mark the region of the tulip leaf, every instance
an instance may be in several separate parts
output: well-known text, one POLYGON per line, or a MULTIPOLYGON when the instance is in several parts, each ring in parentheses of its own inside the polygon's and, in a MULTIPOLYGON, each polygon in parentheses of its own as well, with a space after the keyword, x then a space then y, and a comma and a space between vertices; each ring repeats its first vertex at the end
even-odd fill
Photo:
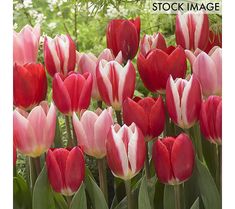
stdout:
POLYGON ((215 183, 209 171, 205 165, 197 158, 196 159, 196 164, 197 174, 198 176, 197 181, 199 188, 201 198, 204 205, 205 209, 221 209, 221 199, 215 183))
POLYGON ((193 204, 190 209, 200 209, 199 204, 199 197, 198 197, 193 204))
POLYGON ((149 196, 147 185, 147 181, 145 177, 142 180, 139 192, 138 203, 138 208, 141 209, 151 209, 151 206, 149 196))
POLYGON ((50 186, 47 176, 47 173, 46 166, 44 166, 35 183, 34 189, 33 192, 33 209, 55 209, 55 203, 53 197, 53 193, 50 186))
POLYGON ((165 185, 161 183, 158 180, 155 185, 155 189, 154 200, 154 204, 155 208, 159 209, 163 209, 163 205, 164 189, 165 185))
POLYGON ((83 183, 82 183, 79 189, 75 194, 72 200, 70 207, 70 209, 86 209, 87 207, 86 196, 84 187, 83 183))
POLYGON ((98 186, 92 178, 88 175, 86 175, 85 182, 86 190, 89 196, 90 201, 91 199, 92 208, 95 209, 108 209, 108 207, 106 201, 102 192, 98 186))
POLYGON ((66 201, 64 197, 59 193, 54 192, 53 194, 54 198, 55 204, 56 209, 68 209, 68 206, 66 201))
POLYGON ((31 198, 31 194, 29 189, 25 181, 22 177, 18 175, 19 176, 14 177, 13 180, 13 199, 14 209, 30 209, 32 208, 31 203, 32 205, 31 198))
POLYGON ((164 197, 163 201, 164 209, 171 209, 175 208, 174 190, 174 187, 171 185, 165 185, 164 190, 164 197))

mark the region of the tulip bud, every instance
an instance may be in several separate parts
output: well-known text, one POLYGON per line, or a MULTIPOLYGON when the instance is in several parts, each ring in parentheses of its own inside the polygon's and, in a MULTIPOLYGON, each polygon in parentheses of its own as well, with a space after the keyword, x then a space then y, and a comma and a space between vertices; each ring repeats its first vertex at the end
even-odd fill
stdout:
POLYGON ((153 145, 152 152, 152 156, 156 173, 158 178, 160 182, 167 184, 173 185, 182 183, 191 177, 193 171, 195 158, 195 154, 192 142, 189 137, 185 134, 180 134, 175 138, 171 137, 167 137, 161 140, 157 140, 153 145))
POLYGON ((118 54, 116 58, 115 58, 110 49, 104 49, 101 53, 98 58, 93 55, 92 53, 84 54, 86 53, 80 54, 79 53, 78 68, 79 72, 83 73, 87 72, 91 73, 93 78, 92 92, 92 96, 94 99, 101 100, 97 85, 96 72, 96 67, 101 59, 103 59, 107 61, 110 61, 115 60, 121 64, 122 62, 122 54, 120 51, 118 54))
POLYGON ((212 143, 222 144, 222 98, 218 96, 210 96, 208 99, 202 102, 200 118, 200 125, 201 131, 205 138, 212 143))
POLYGON ((169 115, 175 124, 184 129, 188 129, 194 125, 196 121, 197 122, 199 118, 202 98, 200 85, 198 81, 194 75, 192 75, 189 81, 188 81, 184 79, 176 79, 175 82, 171 76, 170 76, 167 82, 166 93, 166 103, 169 115))
POLYGON ((52 96, 56 106, 62 114, 71 115, 73 111, 74 112, 79 112, 83 109, 87 109, 90 103, 91 94, 92 86, 92 77, 90 73, 86 73, 82 75, 80 74, 72 73, 65 78, 62 74, 58 73, 56 73, 53 80, 52 87, 52 96))
POLYGON ((137 64, 139 73, 142 80, 144 84, 147 89, 153 92, 157 92, 164 93, 166 87, 166 83, 170 74, 174 78, 184 78, 186 73, 187 68, 186 61, 186 56, 183 48, 179 46, 175 48, 172 46, 163 51, 159 49, 155 49, 150 52, 145 56, 140 52, 137 59, 137 64))
POLYGON ((187 12, 183 14, 179 13, 178 13, 176 17, 176 27, 175 31, 176 41, 177 44, 182 46, 185 49, 193 50, 193 51, 198 48, 202 50, 204 50, 207 46, 209 34, 209 21, 208 16, 206 13, 202 12, 187 12))
POLYGON ((33 29, 30 25, 25 25, 19 33, 18 33, 14 31, 13 38, 13 63, 16 63, 20 65, 23 65, 27 63, 36 63, 37 61, 38 50, 39 46, 40 36, 40 25, 36 24, 33 29))
POLYGON ((75 44, 69 35, 58 35, 53 39, 49 37, 45 37, 44 42, 44 56, 46 68, 49 74, 53 77, 55 73, 59 72, 66 76, 70 71, 74 71, 76 62, 76 49, 75 44))
POLYGON ((137 101, 135 101, 129 98, 126 99, 123 104, 123 119, 125 124, 129 125, 133 122, 140 128, 144 136, 146 141, 149 141, 156 137, 160 135, 164 129, 165 121, 165 113, 164 104, 162 98, 162 97, 155 98, 148 97, 141 99, 137 101))
POLYGON ((14 65, 13 74, 13 100, 14 106, 24 109, 30 109, 36 105, 38 105, 41 101, 45 99, 47 91, 47 80, 45 71, 42 64, 39 64, 29 63, 22 66, 15 63, 14 65))
POLYGON ((144 164, 146 151, 144 137, 140 129, 133 122, 129 127, 124 124, 121 128, 118 124, 111 126, 106 143, 107 153, 107 160, 109 167, 114 175, 115 176, 120 178, 124 180, 128 180, 134 177, 142 168, 144 164))
POLYGON ((211 95, 217 95, 221 96, 222 94, 222 49, 218 47, 214 47, 207 55, 205 52, 201 52, 194 60, 192 67, 194 75, 196 76, 201 85, 203 96, 207 97, 211 95))
POLYGON ((131 61, 128 61, 126 65, 123 67, 117 62, 116 61, 112 61, 108 62, 104 60, 101 60, 97 66, 96 72, 97 82, 98 88, 102 99, 106 104, 110 106, 110 105, 116 110, 120 110, 122 106, 123 101, 128 97, 132 98, 132 97, 134 93, 136 76, 135 69, 131 61))
POLYGON ((112 108, 110 107, 107 109, 103 110, 99 109, 98 108, 96 112, 94 112, 87 110, 86 111, 82 113, 80 120, 78 118, 76 114, 74 112, 73 117, 73 124, 77 138, 78 144, 80 146, 84 149, 85 153, 89 155, 99 159, 103 158, 106 154, 106 145, 105 145, 107 138, 108 133, 112 124, 113 124, 112 113, 112 108))
POLYGON ((18 108, 14 110, 13 119, 13 129, 14 141, 15 145, 20 152, 28 156, 33 157, 38 157, 49 149, 53 142, 55 133, 56 123, 56 111, 52 102, 50 108, 48 106, 46 102, 45 102, 40 105, 33 108, 30 113, 18 108))
POLYGON ((71 150, 63 148, 50 149, 47 154, 46 159, 47 170, 48 176, 49 181, 54 191, 62 194, 66 196, 70 196, 74 194, 79 188, 85 176, 85 163, 83 153, 79 147, 75 147, 71 150))
POLYGON ((209 32, 209 38, 207 46, 205 50, 204 50, 207 54, 213 47, 217 46, 221 48, 222 48, 222 32, 220 32, 214 33, 211 29, 209 32))
POLYGON ((155 32, 153 35, 149 35, 145 34, 141 41, 140 46, 140 54, 141 52, 143 56, 145 56, 152 50, 157 48, 162 50, 165 51, 167 47, 166 44, 165 40, 162 34, 160 33, 156 34, 155 32))
POLYGON ((138 17, 135 19, 128 20, 122 19, 115 19, 110 21, 107 27, 106 35, 107 43, 107 48, 110 48, 113 52, 116 57, 120 50, 121 50, 124 61, 126 61, 129 59, 133 59, 135 56, 138 50, 139 45, 140 29, 140 18, 138 17))

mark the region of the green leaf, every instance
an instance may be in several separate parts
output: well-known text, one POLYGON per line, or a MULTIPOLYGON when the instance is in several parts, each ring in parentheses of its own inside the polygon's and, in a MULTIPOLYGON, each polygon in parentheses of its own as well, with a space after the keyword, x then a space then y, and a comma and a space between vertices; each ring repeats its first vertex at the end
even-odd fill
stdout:
POLYGON ((108 207, 106 201, 102 192, 98 186, 92 178, 88 175, 87 174, 85 180, 86 190, 87 192, 91 201, 91 202, 93 209, 108 209, 108 207))
POLYGON ((64 197, 59 193, 54 192, 53 194, 54 198, 55 204, 56 209, 68 209, 68 206, 66 201, 64 197))
POLYGON ((198 182, 200 193, 205 209, 221 209, 221 199, 218 191, 214 181, 209 171, 204 164, 203 165, 197 157, 196 159, 196 167, 198 174, 198 182))
POLYGON ((142 180, 139 192, 138 203, 138 208, 141 209, 151 209, 150 198, 149 200, 149 195, 148 191, 146 178, 144 177, 142 180))
POLYGON ((199 197, 198 197, 193 204, 190 209, 200 209, 199 204, 199 197))
POLYGON ((32 206, 30 190, 29 190, 28 186, 25 181, 22 177, 18 175, 19 176, 14 177, 13 180, 13 199, 14 209, 31 209, 32 206))
POLYGON ((33 192, 33 209, 55 209, 55 205, 53 197, 53 193, 50 186, 48 181, 47 174, 46 166, 44 166, 36 181, 33 192))
POLYGON ((164 189, 165 185, 163 184, 158 181, 157 181, 155 185, 155 189, 154 200, 154 204, 155 208, 159 209, 163 209, 163 203, 164 193, 164 189))
POLYGON ((174 190, 174 187, 170 185, 165 185, 164 192, 164 201, 163 199, 164 205, 164 209, 171 209, 175 208, 174 190))
POLYGON ((87 208, 86 197, 85 191, 83 183, 82 183, 79 189, 75 194, 72 200, 70 207, 70 209, 85 209, 87 208))

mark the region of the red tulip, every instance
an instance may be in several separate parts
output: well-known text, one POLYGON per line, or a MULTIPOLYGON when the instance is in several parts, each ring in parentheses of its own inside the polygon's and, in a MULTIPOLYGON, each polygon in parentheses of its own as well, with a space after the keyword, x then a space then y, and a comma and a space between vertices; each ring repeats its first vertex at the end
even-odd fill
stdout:
POLYGON ((117 62, 116 61, 112 61, 108 62, 104 60, 101 60, 96 70, 97 83, 100 94, 102 99, 106 104, 110 106, 110 105, 116 110, 121 110, 122 104, 124 100, 128 97, 132 98, 132 97, 134 93, 136 76, 135 69, 131 61, 128 61, 126 65, 123 67, 117 62))
POLYGON ((46 68, 49 74, 53 77, 55 73, 59 72, 66 76, 70 71, 74 71, 76 62, 76 49, 75 44, 69 35, 58 35, 53 39, 49 37, 45 37, 44 42, 44 56, 46 68))
POLYGON ((184 79, 176 79, 175 82, 171 76, 170 76, 167 83, 166 92, 166 103, 168 111, 170 117, 173 121, 175 123, 180 127, 184 129, 187 129, 191 127, 198 121, 200 113, 201 102, 202 100, 201 89, 200 85, 198 81, 194 75, 192 75, 189 81, 188 81, 184 79))
POLYGON ((85 163, 83 153, 79 147, 74 147, 73 149, 69 150, 64 148, 50 149, 47 154, 46 159, 47 170, 48 176, 49 181, 52 187, 55 192, 61 193, 66 196, 70 196, 74 194, 79 188, 85 176, 85 163))
POLYGON ((107 43, 107 48, 111 48, 113 52, 116 57, 120 50, 121 50, 124 61, 126 61, 129 59, 133 59, 135 56, 138 50, 139 45, 140 29, 140 18, 138 17, 135 19, 128 20, 124 19, 115 19, 110 21, 107 27, 106 35, 107 43))
POLYGON ((182 46, 185 49, 193 50, 193 51, 198 48, 202 50, 204 50, 207 46, 209 34, 209 21, 208 16, 206 13, 202 12, 187 12, 183 14, 178 13, 176 17, 176 27, 175 31, 176 41, 177 44, 182 46))
POLYGON ((152 152, 152 156, 156 173, 158 178, 160 182, 173 185, 182 183, 191 177, 193 171, 195 158, 195 154, 192 142, 189 137, 185 134, 180 134, 175 138, 171 137, 167 137, 161 140, 157 140, 153 145, 152 152))
POLYGON ((159 91, 161 94, 165 91, 167 79, 171 74, 174 79, 179 77, 184 79, 186 72, 187 68, 186 61, 186 56, 183 48, 179 46, 175 48, 172 46, 163 51, 159 49, 155 49, 150 52, 145 56, 140 52, 137 59, 137 64, 139 73, 142 80, 147 89, 153 92, 159 91))
POLYGON ((36 64, 32 63, 26 64, 22 66, 15 63, 14 65, 13 74, 13 100, 14 106, 25 109, 30 109, 41 102, 41 101, 45 99, 47 91, 47 80, 45 71, 42 64, 36 64))
POLYGON ((86 54, 84 53, 78 53, 77 51, 78 61, 77 59, 79 73, 80 72, 83 73, 87 72, 91 73, 93 77, 92 96, 94 99, 101 100, 97 85, 96 72, 96 66, 98 65, 99 61, 103 59, 107 61, 111 61, 114 60, 120 63, 121 65, 122 61, 122 54, 120 51, 117 56, 115 58, 110 49, 104 49, 101 53, 98 58, 94 55, 91 53, 86 54))
POLYGON ((18 33, 14 31, 13 38, 13 63, 16 63, 20 65, 23 65, 27 63, 36 63, 37 61, 38 50, 39 46, 40 36, 40 25, 37 24, 33 29, 30 25, 25 25, 19 33, 18 33))
POLYGON ((123 119, 125 124, 129 125, 133 122, 140 128, 142 132, 145 137, 145 140, 148 141, 160 135, 164 129, 165 121, 165 113, 164 104, 162 98, 160 97, 156 99, 150 97, 146 97, 137 101, 137 102, 129 98, 126 99, 123 104, 123 119))
POLYGON ((222 144, 222 98, 218 96, 210 96, 208 99, 202 102, 200 118, 200 125, 201 131, 206 139, 212 143, 222 144))
POLYGON ((38 157, 49 149, 53 142, 55 133, 56 123, 56 110, 52 102, 50 109, 46 102, 42 102, 41 105, 37 106, 32 109, 30 113, 18 108, 14 109, 13 120, 14 124, 13 125, 13 130, 14 142, 17 149, 22 153, 28 156, 33 157, 38 157))
POLYGON ((56 73, 53 80, 52 87, 52 94, 53 100, 55 104, 61 113, 71 115, 73 111, 74 112, 79 112, 83 109, 87 109, 90 103, 92 86, 92 77, 90 73, 86 73, 82 75, 76 73, 72 73, 65 78, 62 74, 58 73, 56 73))
POLYGON ((156 34, 155 32, 153 35, 149 35, 145 34, 141 41, 140 46, 140 54, 141 52, 143 56, 145 56, 152 50, 157 48, 162 50, 165 51, 167 47, 166 44, 165 40, 162 34, 160 33, 156 34))
POLYGON ((109 167, 114 175, 124 180, 128 180, 134 177, 143 167, 145 159, 146 149, 145 144, 144 137, 140 129, 133 123, 129 127, 124 124, 121 128, 118 124, 111 126, 106 143, 107 153, 107 160, 109 167))
POLYGON ((218 46, 221 48, 222 48, 222 32, 220 32, 214 33, 211 29, 209 32, 209 38, 207 46, 205 50, 206 53, 210 53, 209 52, 213 47, 218 46))
POLYGON ((107 138, 108 133, 112 124, 113 124, 112 113, 112 108, 110 107, 107 109, 103 109, 105 110, 98 109, 94 112, 87 110, 81 114, 80 120, 74 112, 73 117, 73 127, 74 127, 77 138, 78 144, 80 146, 84 149, 85 153, 96 158, 100 159, 104 157, 105 157, 106 153, 106 145, 105 145, 107 138))

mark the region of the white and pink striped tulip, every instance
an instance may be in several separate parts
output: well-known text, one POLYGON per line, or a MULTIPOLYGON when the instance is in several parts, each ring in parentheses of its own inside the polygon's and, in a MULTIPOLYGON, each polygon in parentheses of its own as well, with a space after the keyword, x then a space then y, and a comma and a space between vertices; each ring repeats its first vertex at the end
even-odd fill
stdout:
POLYGON ((30 113, 18 108, 14 109, 13 120, 13 128, 14 142, 17 149, 22 153, 28 156, 33 157, 38 157, 49 149, 53 142, 55 133, 56 123, 56 111, 55 107, 52 102, 49 109, 48 103, 44 101, 40 105, 33 108, 30 113))
POLYGON ((13 36, 13 63, 16 63, 20 65, 23 65, 27 63, 36 63, 37 61, 38 50, 39 46, 40 36, 40 25, 38 24, 33 27, 29 25, 25 25, 19 33, 18 33, 14 31, 13 36))
POLYGON ((202 99, 201 90, 200 84, 197 79, 194 75, 192 75, 189 81, 188 80, 179 78, 174 81, 172 77, 173 76, 170 76, 167 82, 166 91, 166 103, 169 115, 175 124, 184 129, 187 129, 191 127, 197 122, 199 118, 202 99))
POLYGON ((207 46, 208 41, 209 37, 209 22, 208 15, 204 12, 187 12, 183 14, 179 13, 178 13, 176 17, 176 27, 175 31, 176 41, 177 44, 182 46, 185 49, 193 50, 193 51, 198 48, 202 50, 204 50, 207 46))
POLYGON ((133 94, 134 94, 136 75, 135 69, 131 61, 128 61, 126 65, 123 68, 118 62, 114 61, 107 62, 106 60, 102 59, 97 66, 96 72, 97 82, 98 87, 100 95, 102 99, 108 106, 112 106, 115 110, 121 110, 122 105, 124 100, 128 97, 132 98, 133 94))
POLYGON ((103 109, 105 110, 98 109, 94 112, 87 110, 81 114, 81 116, 79 120, 76 114, 77 113, 73 113, 73 124, 75 131, 77 137, 78 145, 82 147, 82 148, 86 154, 94 157, 100 159, 106 156, 106 145, 105 145, 107 138, 108 133, 110 129, 111 125, 113 125, 112 112, 112 107, 107 108, 109 109, 103 109))
POLYGON ((107 152, 107 160, 109 167, 114 175, 124 180, 128 180, 134 177, 143 167, 145 159, 146 149, 144 137, 140 129, 135 125, 137 124, 133 123, 128 127, 125 123, 121 128, 118 124, 111 126, 106 144, 107 152))
POLYGON ((121 50, 116 57, 115 57, 111 51, 111 50, 106 48, 106 49, 103 50, 98 57, 98 59, 94 54, 90 53, 81 53, 77 52, 77 57, 78 71, 82 73, 83 74, 86 72, 88 72, 92 74, 93 78, 92 94, 92 98, 99 100, 101 99, 100 96, 97 85, 96 74, 96 67, 100 60, 104 59, 104 60, 108 61, 112 61, 114 60, 121 64, 122 62, 122 55, 121 50))
POLYGON ((70 71, 74 71, 76 62, 76 49, 75 44, 69 35, 58 35, 53 39, 49 37, 45 37, 44 42, 44 56, 46 68, 49 74, 53 77, 55 73, 59 72, 66 76, 70 71))

